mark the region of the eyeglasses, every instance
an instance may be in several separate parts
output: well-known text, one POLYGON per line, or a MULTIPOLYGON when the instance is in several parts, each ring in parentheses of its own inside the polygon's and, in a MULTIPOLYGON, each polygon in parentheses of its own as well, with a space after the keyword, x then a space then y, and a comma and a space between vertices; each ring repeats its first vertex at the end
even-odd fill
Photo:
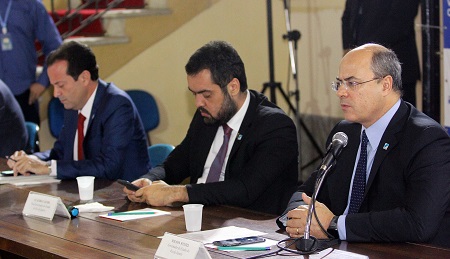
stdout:
POLYGON ((346 90, 351 89, 349 90, 353 90, 357 87, 356 86, 366 83, 376 80, 382 79, 384 77, 376 77, 378 78, 373 78, 373 79, 362 82, 350 81, 335 81, 331 83, 331 86, 332 90, 337 91, 340 87, 340 86, 344 85, 346 90))

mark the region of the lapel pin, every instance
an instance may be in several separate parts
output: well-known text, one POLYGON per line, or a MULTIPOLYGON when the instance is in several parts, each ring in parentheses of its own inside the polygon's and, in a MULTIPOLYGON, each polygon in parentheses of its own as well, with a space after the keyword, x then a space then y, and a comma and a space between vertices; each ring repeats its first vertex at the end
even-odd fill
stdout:
POLYGON ((242 134, 238 134, 237 139, 237 140, 241 140, 242 138, 242 134))
POLYGON ((387 150, 389 146, 388 142, 387 144, 386 142, 383 147, 384 150, 387 150))

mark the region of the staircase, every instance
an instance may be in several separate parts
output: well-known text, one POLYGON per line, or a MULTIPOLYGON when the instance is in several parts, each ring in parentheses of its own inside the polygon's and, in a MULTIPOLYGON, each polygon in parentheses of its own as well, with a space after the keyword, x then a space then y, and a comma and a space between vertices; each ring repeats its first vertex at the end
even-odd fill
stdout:
MULTIPOLYGON (((127 41, 125 31, 125 18, 132 17, 154 15, 165 15, 170 14, 170 10, 162 7, 166 6, 165 1, 156 1, 161 5, 157 8, 147 8, 147 3, 143 0, 83 0, 82 2, 74 0, 68 0, 66 6, 61 9, 55 8, 55 1, 51 0, 51 11, 49 12, 64 40, 71 38, 77 38, 77 40, 83 40, 79 37, 123 37, 117 42, 122 43, 127 41)), ((103 43, 90 39, 88 43, 96 42, 101 45, 103 43)))

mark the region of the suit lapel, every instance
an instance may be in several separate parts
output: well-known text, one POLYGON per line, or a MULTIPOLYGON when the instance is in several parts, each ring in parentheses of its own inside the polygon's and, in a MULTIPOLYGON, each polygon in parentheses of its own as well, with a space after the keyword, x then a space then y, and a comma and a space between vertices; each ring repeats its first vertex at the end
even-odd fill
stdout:
POLYGON ((91 113, 87 128, 86 133, 85 139, 87 139, 89 134, 91 125, 92 125, 92 121, 95 119, 97 111, 103 102, 103 96, 105 95, 107 87, 110 85, 103 82, 105 81, 99 80, 99 83, 97 89, 96 95, 94 99, 93 105, 91 111, 91 113))
POLYGON ((191 182, 197 182, 197 179, 202 176, 205 163, 207 158, 219 126, 218 124, 210 125, 205 124, 201 115, 197 111, 194 119, 196 126, 194 129, 194 134, 193 138, 191 142, 192 143, 190 148, 194 158, 191 159, 192 165, 192 170, 195 174, 195 178, 191 176, 191 182))
MULTIPOLYGON (((250 98, 250 102, 246 113, 240 127, 232 148, 230 152, 228 160, 230 161, 233 156, 235 155, 246 136, 248 135, 251 128, 251 125, 254 119, 256 113, 255 111, 257 107, 256 97, 254 95, 250 90, 249 92, 250 98)), ((227 163, 227 169, 229 164, 230 163, 227 163)))
POLYGON ((365 195, 366 195, 375 178, 375 177, 379 170, 379 168, 386 156, 395 148, 399 141, 397 135, 403 130, 403 126, 407 118, 406 114, 407 114, 408 109, 405 103, 401 101, 401 104, 398 110, 392 118, 381 139, 375 155, 374 160, 366 187, 365 191, 365 195))
POLYGON ((326 182, 328 186, 326 187, 329 191, 329 198, 331 202, 330 204, 334 204, 333 211, 338 211, 341 213, 343 213, 347 205, 348 197, 348 191, 353 173, 354 166, 355 164, 357 151, 360 143, 361 124, 353 123, 348 126, 339 130, 347 134, 348 138, 348 142, 347 146, 343 149, 341 154, 337 161, 335 170, 331 171, 326 182), (343 192, 343 190, 347 190, 347 192, 343 192))

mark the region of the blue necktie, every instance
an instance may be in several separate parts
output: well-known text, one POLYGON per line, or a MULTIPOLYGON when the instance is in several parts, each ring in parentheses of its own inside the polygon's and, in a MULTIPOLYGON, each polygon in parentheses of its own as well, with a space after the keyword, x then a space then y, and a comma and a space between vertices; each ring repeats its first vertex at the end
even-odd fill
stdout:
POLYGON ((227 124, 223 124, 222 126, 224 131, 224 134, 223 143, 218 152, 211 166, 206 182, 215 182, 219 181, 220 176, 224 162, 227 153, 228 145, 230 137, 232 130, 227 124))
POLYGON ((359 159, 355 173, 352 189, 349 209, 348 214, 352 214, 358 212, 363 200, 364 196, 365 189, 366 183, 367 159, 367 149, 368 139, 364 129, 362 135, 361 146, 361 150, 359 159))

